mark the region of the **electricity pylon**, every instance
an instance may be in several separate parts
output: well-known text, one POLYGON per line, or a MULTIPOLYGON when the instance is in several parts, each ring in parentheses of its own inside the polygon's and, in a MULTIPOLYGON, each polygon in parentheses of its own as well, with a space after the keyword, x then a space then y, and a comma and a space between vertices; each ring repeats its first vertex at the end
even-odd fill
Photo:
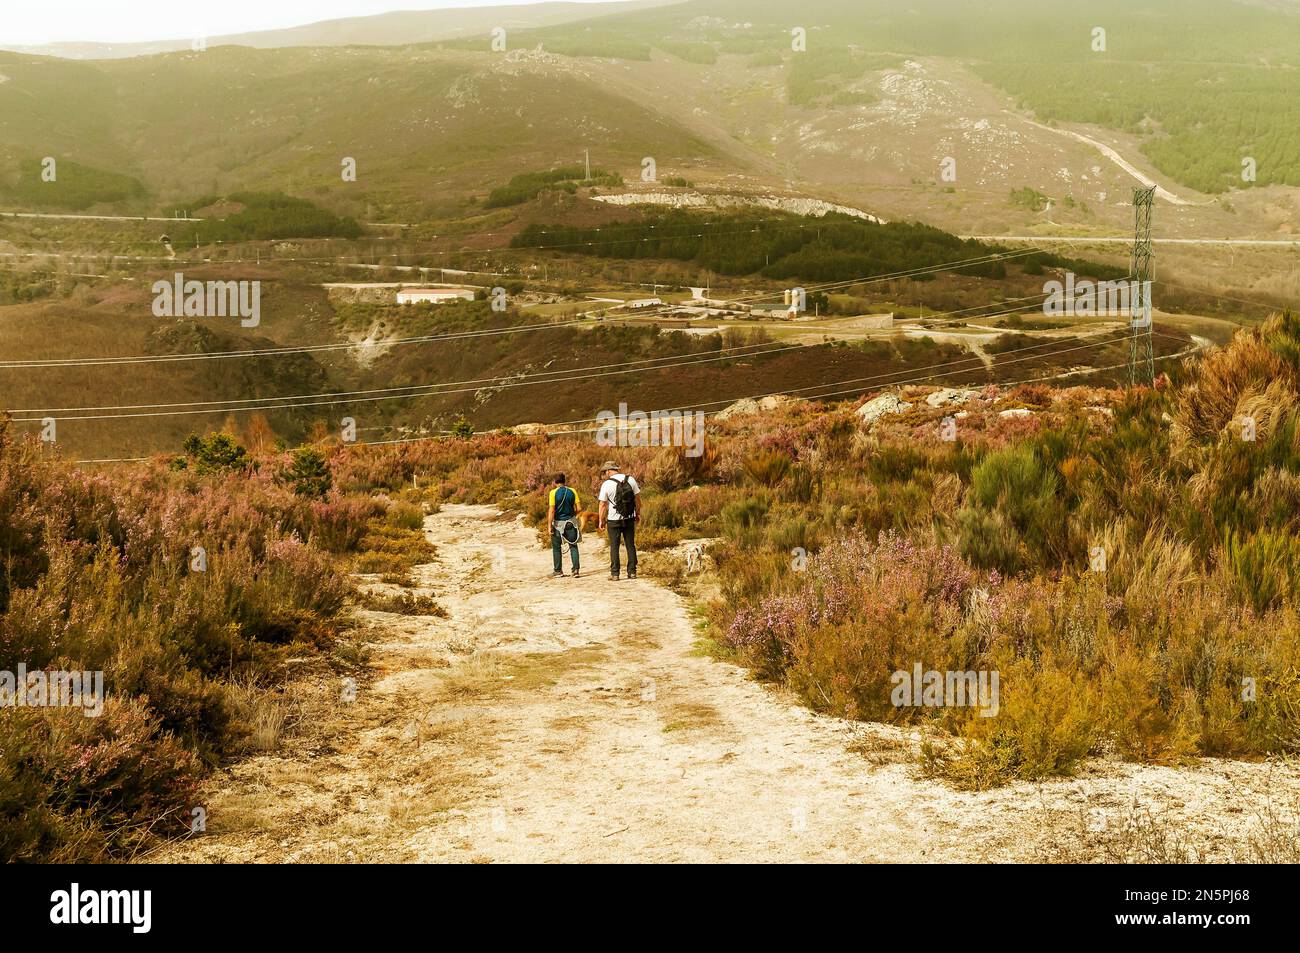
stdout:
POLYGON ((1131 265, 1131 286, 1135 293, 1131 295, 1130 316, 1130 341, 1128 367, 1130 387, 1142 384, 1154 386, 1154 358, 1152 340, 1152 314, 1151 293, 1153 249, 1151 235, 1151 227, 1155 186, 1134 189, 1133 197, 1135 228, 1131 265))

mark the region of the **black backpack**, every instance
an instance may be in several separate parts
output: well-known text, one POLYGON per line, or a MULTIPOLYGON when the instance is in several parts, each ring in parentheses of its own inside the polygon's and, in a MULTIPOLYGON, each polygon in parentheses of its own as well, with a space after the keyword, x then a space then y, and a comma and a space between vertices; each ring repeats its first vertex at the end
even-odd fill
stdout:
POLYGON ((613 504, 622 519, 631 519, 635 517, 636 503, 636 495, 627 478, 624 474, 621 479, 612 476, 616 483, 616 487, 613 497, 613 504))

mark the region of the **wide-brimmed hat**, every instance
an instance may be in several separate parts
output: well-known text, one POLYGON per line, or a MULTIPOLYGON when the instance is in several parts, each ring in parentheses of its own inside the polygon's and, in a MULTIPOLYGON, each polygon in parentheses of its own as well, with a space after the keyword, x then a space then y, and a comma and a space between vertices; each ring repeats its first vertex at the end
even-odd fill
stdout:
POLYGON ((606 460, 601 466, 601 472, 612 470, 616 471, 620 469, 617 463, 611 460, 606 460))

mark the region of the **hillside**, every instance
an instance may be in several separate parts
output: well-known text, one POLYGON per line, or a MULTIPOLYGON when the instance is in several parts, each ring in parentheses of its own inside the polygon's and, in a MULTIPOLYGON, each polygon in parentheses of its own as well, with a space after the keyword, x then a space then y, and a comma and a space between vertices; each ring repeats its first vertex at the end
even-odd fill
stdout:
POLYGON ((1215 0, 1146 0, 1137 4, 1106 0, 1086 6, 1013 0, 976 4, 923 0, 903 8, 878 0, 815 0, 801 5, 796 25, 787 6, 775 0, 739 3, 734 0, 695 0, 690 3, 588 22, 583 29, 540 29, 530 34, 556 48, 572 47, 575 53, 645 59, 655 48, 709 64, 726 54, 745 54, 766 65, 779 53, 789 68, 785 81, 792 102, 829 99, 832 88, 842 91, 830 106, 852 111, 857 104, 842 92, 873 67, 872 53, 941 57, 970 64, 1037 113, 1039 119, 1091 123, 1142 135, 1141 149, 1161 172, 1190 187, 1216 192, 1240 185, 1241 157, 1249 154, 1259 162, 1258 183, 1300 185, 1300 165, 1294 149, 1300 52, 1295 9, 1215 0), (806 30, 808 58, 790 50, 790 30, 806 30))
POLYGON ((0 53, 0 200, 32 210, 68 208, 58 197, 60 182, 20 184, 19 168, 48 156, 140 181, 147 196, 125 200, 108 193, 103 203, 82 203, 82 211, 173 209, 199 195, 252 189, 284 191, 327 202, 359 218, 402 221, 464 209, 465 200, 525 169, 582 161, 584 146, 599 151, 602 163, 634 168, 645 154, 655 154, 662 165, 710 163, 714 149, 673 122, 608 91, 580 72, 549 69, 546 59, 521 54, 487 58, 423 48, 357 48, 265 51, 228 47, 127 60, 82 63, 0 53), (344 182, 340 164, 348 157, 357 160, 356 182, 344 182), (583 104, 581 116, 560 122, 575 101, 583 104), (32 202, 34 186, 50 192, 49 202, 32 202), (61 117, 54 127, 47 122, 51 110, 61 117))
MULTIPOLYGON (((19 164, 52 154, 144 184, 148 202, 113 200, 121 209, 172 208, 194 194, 271 187, 320 199, 357 218, 407 222, 463 209, 463 202, 522 171, 577 161, 589 147, 596 163, 636 183, 644 155, 656 158, 661 181, 676 175, 705 186, 753 192, 797 190, 892 218, 918 218, 961 234, 1113 235, 1124 232, 1129 192, 1139 175, 1157 178, 1175 200, 1162 206, 1161 226, 1170 237, 1292 237, 1300 233, 1294 107, 1300 54, 1293 7, 1147 0, 1136 6, 1109 0, 1086 13, 1016 0, 1000 0, 980 8, 934 0, 908 6, 821 0, 800 6, 808 52, 794 52, 783 4, 693 0, 684 4, 595 15, 572 25, 511 28, 506 53, 492 52, 486 31, 434 45, 263 50, 226 47, 117 61, 75 62, 0 55, 0 182, 15 183, 19 164), (358 182, 342 183, 337 166, 345 155, 359 160, 358 182), (1092 50, 1093 19, 1107 23, 1105 51, 1092 50), (43 107, 59 111, 54 131, 41 121, 43 107), (1028 188, 1043 200, 1024 204, 1013 197, 1028 188), (1253 181, 1242 180, 1243 159, 1253 159, 1253 181), (324 88, 349 90, 346 96, 321 96, 324 88)), ((28 190, 8 199, 30 207, 28 190)))

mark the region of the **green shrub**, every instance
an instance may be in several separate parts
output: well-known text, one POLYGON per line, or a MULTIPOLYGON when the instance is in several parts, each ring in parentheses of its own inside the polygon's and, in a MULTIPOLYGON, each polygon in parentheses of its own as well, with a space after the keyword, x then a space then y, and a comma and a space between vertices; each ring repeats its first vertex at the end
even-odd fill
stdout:
POLYGON ((423 530, 424 520, 424 514, 421 507, 410 503, 396 502, 389 506, 386 515, 386 521, 391 525, 400 529, 415 531, 423 530))
POLYGON ((1035 780, 1072 774, 1082 760, 1095 748, 1099 737, 1096 686, 1078 679, 1072 671, 1050 667, 1039 668, 1028 658, 1000 670, 1000 710, 994 718, 972 714, 963 721, 960 730, 961 741, 954 749, 930 745, 923 750, 924 765, 929 773, 941 776, 962 789, 985 789, 1016 780, 1035 780))
POLYGON ((721 512, 721 522, 724 533, 729 537, 736 540, 745 540, 750 538, 751 532, 760 526, 766 518, 770 505, 770 499, 765 495, 757 495, 740 499, 727 504, 721 512))
POLYGON ((990 454, 972 470, 967 507, 958 514, 961 531, 961 550, 975 565, 1014 574, 1034 566, 1058 566, 1068 555, 1067 515, 1059 494, 1060 480, 1040 459, 1034 447, 1023 444, 990 454))
POLYGON ((176 458, 173 465, 177 469, 189 469, 200 476, 240 469, 249 463, 246 449, 238 444, 234 437, 225 433, 215 433, 204 438, 193 434, 185 440, 182 446, 184 456, 176 458))
POLYGON ((324 497, 332 486, 332 477, 324 454, 314 448, 302 447, 293 452, 291 463, 283 476, 292 487, 295 493, 301 496, 324 497))
POLYGON ((1300 539, 1290 535, 1267 531, 1245 537, 1233 532, 1224 542, 1223 558, 1227 568, 1237 585, 1242 598, 1260 612, 1276 607, 1284 601, 1293 599, 1300 584, 1300 539))

